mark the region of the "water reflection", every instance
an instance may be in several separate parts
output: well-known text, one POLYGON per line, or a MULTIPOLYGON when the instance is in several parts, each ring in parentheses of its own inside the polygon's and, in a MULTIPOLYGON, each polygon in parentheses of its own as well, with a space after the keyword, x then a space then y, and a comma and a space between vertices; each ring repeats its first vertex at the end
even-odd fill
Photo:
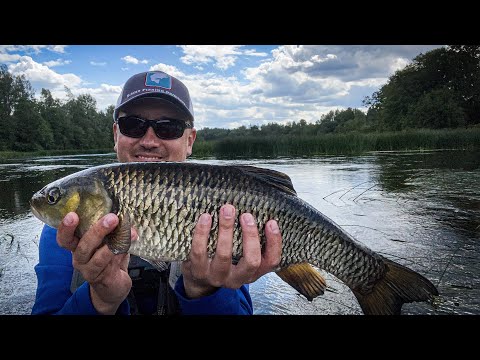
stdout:
MULTIPOLYGON (((426 304, 405 304, 402 310, 406 314, 480 314, 480 270, 476 263, 480 253, 480 153, 461 151, 407 153, 374 153, 360 157, 340 157, 336 156, 301 159, 262 159, 240 160, 194 159, 188 161, 216 164, 244 164, 260 166, 284 172, 290 176, 298 195, 336 222, 363 244, 389 258, 418 271, 437 285, 441 295, 436 308, 426 304)), ((16 161, 0 163, 0 313, 28 313, 33 303, 36 281, 33 269, 38 257, 37 241, 42 225, 30 212, 28 202, 33 193, 53 180, 88 167, 117 161, 114 154, 47 157, 27 159, 23 164, 16 161)), ((287 284, 271 272, 250 286, 256 314, 362 314, 358 304, 349 288, 329 274, 325 274, 331 291, 309 303, 287 284)))
POLYGON ((28 202, 33 194, 47 184, 59 178, 91 166, 103 164, 116 161, 114 154, 107 154, 103 155, 95 154, 94 155, 70 156, 57 156, 27 159, 22 163, 14 162, 10 163, 0 164, 0 219, 7 219, 12 216, 25 214, 29 213, 28 202))

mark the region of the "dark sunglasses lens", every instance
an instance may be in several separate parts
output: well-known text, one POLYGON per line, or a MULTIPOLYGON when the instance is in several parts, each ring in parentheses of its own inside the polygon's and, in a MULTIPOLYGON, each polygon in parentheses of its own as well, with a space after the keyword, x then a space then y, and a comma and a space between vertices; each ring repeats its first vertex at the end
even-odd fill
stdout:
POLYGON ((137 138, 144 136, 149 126, 141 119, 134 117, 121 117, 118 119, 118 123, 121 133, 127 136, 137 138))
POLYGON ((156 122, 155 127, 155 131, 157 136, 162 139, 175 139, 180 138, 183 134, 185 126, 182 122, 173 120, 168 120, 166 121, 160 121, 156 122))

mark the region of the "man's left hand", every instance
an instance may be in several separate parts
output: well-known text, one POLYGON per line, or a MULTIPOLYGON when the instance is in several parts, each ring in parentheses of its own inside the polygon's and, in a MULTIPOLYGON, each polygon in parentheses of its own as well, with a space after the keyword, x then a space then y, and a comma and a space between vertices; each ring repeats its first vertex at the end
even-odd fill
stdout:
POLYGON ((281 260, 282 244, 281 234, 276 220, 269 220, 265 225, 265 231, 266 241, 264 253, 261 252, 259 232, 254 217, 249 213, 243 213, 240 217, 240 221, 242 230, 243 256, 236 265, 232 264, 233 237, 235 220, 235 208, 229 204, 225 204, 220 208, 219 221, 218 242, 214 256, 210 258, 207 253, 207 247, 213 218, 207 213, 202 214, 195 228, 189 259, 182 263, 182 270, 186 295, 191 299, 197 298, 209 295, 221 287, 236 289, 247 283, 252 283, 265 274, 272 271, 276 270, 281 260))

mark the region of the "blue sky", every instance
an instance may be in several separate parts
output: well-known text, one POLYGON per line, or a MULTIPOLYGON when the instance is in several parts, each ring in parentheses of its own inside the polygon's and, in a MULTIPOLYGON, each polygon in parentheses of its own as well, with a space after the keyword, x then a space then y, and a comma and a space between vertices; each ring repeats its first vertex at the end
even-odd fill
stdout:
POLYGON ((44 46, 0 45, 0 63, 7 65, 9 71, 15 75, 24 75, 39 96, 41 88, 49 89, 55 98, 66 99, 65 85, 76 96, 87 92, 96 99, 98 110, 104 110, 107 106, 115 104, 125 80, 135 73, 151 70, 162 70, 182 80, 189 88, 195 112, 195 124, 198 130, 205 127, 235 128, 242 125, 260 125, 272 122, 284 123, 303 119, 312 123, 331 110, 351 107, 363 109, 362 100, 380 88, 396 70, 403 69, 414 57, 443 45, 235 45, 48 45, 44 46))

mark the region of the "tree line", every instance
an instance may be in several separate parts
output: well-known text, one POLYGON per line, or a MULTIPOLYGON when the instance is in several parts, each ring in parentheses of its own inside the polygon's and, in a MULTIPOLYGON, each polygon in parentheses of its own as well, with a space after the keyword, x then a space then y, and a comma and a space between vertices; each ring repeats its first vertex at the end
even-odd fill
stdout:
POLYGON ((41 90, 40 98, 36 100, 34 90, 24 75, 16 76, 9 73, 6 67, 3 63, 0 67, 0 151, 12 150, 17 151, 92 149, 100 149, 113 148, 113 141, 112 126, 114 105, 108 107, 106 111, 96 111, 96 100, 89 94, 83 94, 75 97, 66 86, 67 100, 62 101, 53 97, 50 91, 46 89, 41 90))
MULTIPOLYGON (((393 132, 416 129, 439 129, 468 128, 480 124, 480 45, 450 45, 421 54, 414 58, 411 64, 395 72, 381 88, 363 100, 366 112, 356 108, 338 109, 322 115, 315 123, 307 123, 304 119, 294 120, 285 124, 270 123, 260 126, 239 127, 235 129, 205 128, 198 131, 197 142, 207 142, 230 138, 259 138, 280 136, 289 137, 319 136, 330 134, 393 132)), ((67 99, 62 101, 53 97, 49 90, 42 88, 39 100, 35 98, 31 85, 25 77, 10 74, 3 63, 0 67, 0 151, 11 150, 15 151, 113 149, 112 125, 114 105, 109 106, 105 111, 96 111, 96 100, 88 93, 75 97, 66 86, 67 99)))

